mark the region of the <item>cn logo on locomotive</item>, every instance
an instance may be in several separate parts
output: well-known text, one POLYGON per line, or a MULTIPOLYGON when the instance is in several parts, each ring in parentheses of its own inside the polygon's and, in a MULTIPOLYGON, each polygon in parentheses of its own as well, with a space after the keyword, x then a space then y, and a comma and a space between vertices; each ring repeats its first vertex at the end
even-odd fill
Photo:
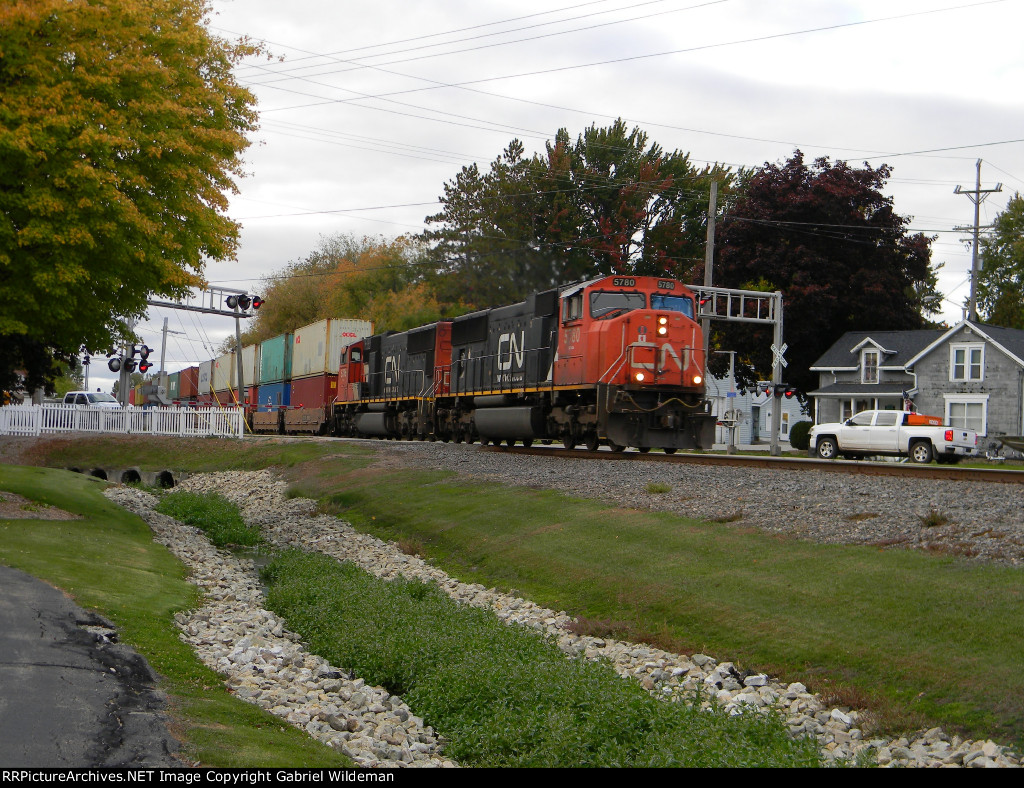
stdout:
POLYGON ((512 369, 514 358, 516 368, 522 368, 524 358, 525 330, 520 332, 518 336, 514 333, 504 333, 499 336, 497 360, 498 369, 503 372, 512 369), (504 357, 507 351, 507 358, 504 357))

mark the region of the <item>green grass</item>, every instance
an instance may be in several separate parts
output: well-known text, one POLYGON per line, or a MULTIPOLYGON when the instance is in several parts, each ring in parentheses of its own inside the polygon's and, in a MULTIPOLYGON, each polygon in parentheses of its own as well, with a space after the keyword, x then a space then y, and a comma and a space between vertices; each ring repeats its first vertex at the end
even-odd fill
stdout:
POLYGON ((164 548, 154 542, 149 528, 137 517, 107 501, 100 492, 106 483, 78 474, 49 469, 0 465, 0 488, 84 516, 79 520, 0 520, 0 562, 38 577, 66 591, 79 605, 97 611, 117 625, 123 641, 142 653, 161 677, 162 687, 169 695, 175 722, 174 733, 183 740, 183 755, 208 767, 328 766, 349 764, 346 758, 257 707, 234 698, 223 686, 221 678, 199 662, 190 648, 180 640, 172 618, 176 611, 192 608, 198 603, 196 588, 185 581, 185 568, 164 548))
POLYGON ((197 493, 182 491, 176 491, 163 496, 156 507, 156 511, 167 515, 181 522, 200 528, 216 547, 236 546, 249 547, 260 545, 263 541, 258 528, 246 525, 237 507, 222 496, 212 493, 197 493))
POLYGON ((340 667, 403 697, 413 711, 449 740, 444 752, 464 765, 496 767, 809 766, 820 763, 815 741, 791 741, 781 720, 760 713, 731 717, 720 710, 706 713, 691 705, 658 701, 634 682, 621 679, 608 665, 567 658, 554 644, 527 628, 502 624, 490 611, 460 606, 434 586, 408 580, 384 581, 351 564, 343 564, 322 555, 293 552, 277 557, 262 572, 268 587, 268 602, 315 651, 340 667))
POLYGON ((825 545, 773 536, 733 525, 703 523, 667 514, 616 509, 552 492, 459 482, 449 474, 417 471, 390 472, 385 486, 370 472, 347 468, 343 460, 330 460, 312 469, 295 468, 290 474, 296 487, 374 535, 401 543, 462 579, 514 590, 544 605, 595 621, 629 622, 618 632, 677 652, 707 652, 836 694, 863 699, 889 729, 937 726, 1020 745, 1024 740, 1024 666, 1019 650, 1024 638, 1024 587, 1020 571, 913 551, 825 545))
MULTIPOLYGON (((467 483, 441 472, 389 471, 386 476, 368 465, 373 451, 316 442, 317 453, 304 465, 294 444, 274 450, 296 452, 280 459, 264 447, 265 459, 287 468, 296 491, 322 501, 325 509, 343 515, 361 529, 400 543, 462 580, 496 586, 581 617, 585 623, 682 653, 701 651, 805 683, 818 690, 868 703, 890 728, 942 727, 1024 748, 1024 586, 1021 571, 916 551, 824 545, 764 534, 737 524, 706 524, 666 514, 616 509, 552 492, 467 483)), ((250 441, 229 441, 220 450, 224 461, 242 468, 253 448, 250 441)), ((187 470, 191 451, 171 444, 166 453, 187 470)), ((127 445, 105 449, 138 463, 127 445)))

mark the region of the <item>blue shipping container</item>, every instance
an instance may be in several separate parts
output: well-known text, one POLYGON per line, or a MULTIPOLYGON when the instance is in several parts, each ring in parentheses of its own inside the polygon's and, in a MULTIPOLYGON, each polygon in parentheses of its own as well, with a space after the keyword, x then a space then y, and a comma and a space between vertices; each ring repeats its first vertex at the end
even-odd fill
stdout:
POLYGON ((257 398, 258 396, 258 411, 263 412, 268 412, 276 410, 282 406, 286 407, 290 405, 290 387, 288 383, 284 382, 280 383, 265 384, 258 387, 257 398))

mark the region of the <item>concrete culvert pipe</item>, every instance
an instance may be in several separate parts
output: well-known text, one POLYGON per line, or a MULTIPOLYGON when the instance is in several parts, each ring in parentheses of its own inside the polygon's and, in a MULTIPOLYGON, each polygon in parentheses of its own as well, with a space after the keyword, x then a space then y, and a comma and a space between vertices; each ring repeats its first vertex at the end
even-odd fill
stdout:
POLYGON ((120 477, 120 482, 124 484, 141 483, 141 475, 137 469, 128 469, 123 471, 120 477))
POLYGON ((175 481, 173 475, 170 471, 164 470, 157 473, 155 479, 157 486, 166 489, 171 488, 175 486, 175 481))
POLYGON ((95 468, 90 471, 90 476, 98 478, 104 480, 108 480, 107 474, 105 470, 101 468, 95 468))

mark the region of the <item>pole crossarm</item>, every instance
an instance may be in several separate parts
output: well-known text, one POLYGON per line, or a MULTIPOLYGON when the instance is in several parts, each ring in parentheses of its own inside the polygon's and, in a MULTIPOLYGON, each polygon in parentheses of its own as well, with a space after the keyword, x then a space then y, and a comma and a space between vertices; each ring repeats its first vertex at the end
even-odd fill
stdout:
POLYGON ((702 319, 769 324, 780 322, 782 311, 782 296, 780 292, 766 292, 702 286, 690 286, 697 296, 699 307, 698 319, 702 319))
POLYGON ((218 286, 208 286, 204 288, 196 288, 198 294, 194 296, 194 300, 198 300, 200 305, 178 301, 160 301, 153 299, 146 299, 149 305, 235 318, 248 318, 253 316, 255 308, 239 309, 226 308, 226 301, 229 295, 245 295, 248 291, 218 286))
POLYGON ((204 307, 200 307, 174 302, 165 302, 148 299, 147 304, 154 306, 164 307, 174 309, 217 315, 234 318, 238 317, 247 318, 254 316, 251 312, 237 312, 228 310, 204 307))

